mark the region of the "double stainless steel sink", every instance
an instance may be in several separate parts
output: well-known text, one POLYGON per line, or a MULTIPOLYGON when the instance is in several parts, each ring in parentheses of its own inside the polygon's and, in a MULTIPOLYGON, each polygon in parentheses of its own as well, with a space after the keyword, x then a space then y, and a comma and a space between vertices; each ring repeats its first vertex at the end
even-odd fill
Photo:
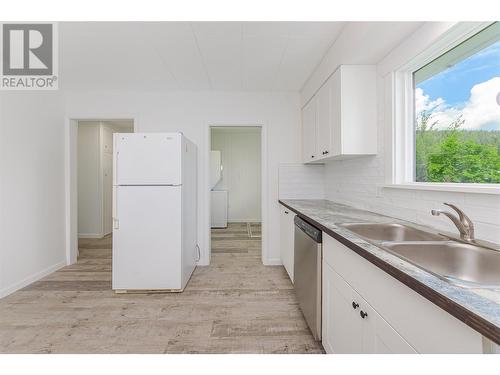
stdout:
POLYGON ((373 242, 393 254, 433 274, 454 284, 465 287, 488 288, 500 289, 500 251, 477 245, 473 243, 465 243, 453 240, 448 237, 431 233, 408 226, 396 223, 348 223, 341 226, 369 241, 373 242))
POLYGON ((346 228, 364 238, 375 241, 421 241, 440 240, 444 239, 442 236, 434 234, 400 224, 394 223, 348 223, 341 226, 346 228))

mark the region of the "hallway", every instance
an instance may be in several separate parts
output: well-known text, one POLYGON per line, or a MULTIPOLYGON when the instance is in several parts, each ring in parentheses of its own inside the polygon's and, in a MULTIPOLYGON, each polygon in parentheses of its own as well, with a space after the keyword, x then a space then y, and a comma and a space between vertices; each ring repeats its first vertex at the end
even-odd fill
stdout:
POLYGON ((260 227, 256 224, 230 224, 228 229, 213 229, 211 266, 197 267, 185 291, 177 294, 114 294, 111 289, 111 236, 100 239, 82 239, 79 244, 80 254, 78 263, 63 268, 0 301, 0 353, 323 353, 321 345, 314 341, 298 307, 292 286, 282 266, 263 266, 260 257, 261 250, 260 227))

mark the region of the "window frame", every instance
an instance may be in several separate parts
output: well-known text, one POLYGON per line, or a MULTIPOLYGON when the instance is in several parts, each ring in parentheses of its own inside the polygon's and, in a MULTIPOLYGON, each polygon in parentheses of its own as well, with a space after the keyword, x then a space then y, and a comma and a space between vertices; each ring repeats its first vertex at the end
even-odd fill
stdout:
POLYGON ((416 129, 414 91, 415 91, 413 73, 462 43, 495 22, 463 22, 456 25, 443 35, 424 51, 397 70, 391 72, 389 77, 391 89, 391 98, 392 110, 390 114, 392 126, 392 155, 391 159, 392 173, 384 187, 393 188, 463 192, 495 194, 500 194, 500 184, 460 183, 415 182, 416 175, 415 134, 416 129))

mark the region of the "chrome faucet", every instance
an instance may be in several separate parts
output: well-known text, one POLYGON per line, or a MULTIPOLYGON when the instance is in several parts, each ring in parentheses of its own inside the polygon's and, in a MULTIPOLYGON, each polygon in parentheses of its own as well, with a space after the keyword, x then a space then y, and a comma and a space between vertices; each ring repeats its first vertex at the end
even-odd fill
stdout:
POLYGON ((458 217, 452 213, 445 211, 437 209, 430 210, 433 216, 438 216, 442 214, 448 217, 456 226, 460 233, 460 238, 465 241, 471 242, 475 239, 474 232, 474 226, 471 220, 461 209, 454 205, 449 203, 445 203, 443 204, 453 209, 458 215, 458 217))

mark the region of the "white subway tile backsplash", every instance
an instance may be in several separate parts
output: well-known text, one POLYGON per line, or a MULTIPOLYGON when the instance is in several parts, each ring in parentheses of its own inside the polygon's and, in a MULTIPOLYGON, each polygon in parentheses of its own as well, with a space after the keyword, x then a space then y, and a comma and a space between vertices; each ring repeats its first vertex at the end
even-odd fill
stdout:
POLYGON ((421 190, 416 192, 416 198, 419 199, 433 201, 443 202, 454 203, 458 205, 463 205, 465 202, 465 193, 454 192, 434 191, 429 191, 421 190))
POLYGON ((384 188, 385 178, 385 168, 381 152, 377 157, 346 160, 340 162, 334 161, 325 164, 325 189, 326 199, 343 203, 359 208, 433 227, 437 229, 449 232, 458 233, 451 221, 445 217, 433 217, 429 211, 434 208, 450 210, 442 202, 447 202, 456 204, 466 212, 476 224, 476 237, 485 240, 500 243, 500 195, 436 191, 431 191, 384 188))
POLYGON ((397 198, 409 200, 415 200, 416 198, 416 192, 412 190, 385 188, 382 185, 380 188, 380 195, 384 197, 391 198, 397 198))
POLYGON ((446 217, 441 216, 435 217, 437 216, 433 216, 428 212, 424 212, 420 211, 416 213, 416 223, 431 227, 438 231, 442 231, 454 233, 458 235, 458 231, 451 221, 446 217))
POLYGON ((478 238, 495 243, 500 243, 500 229, 498 225, 494 225, 487 223, 477 222, 479 223, 475 223, 475 232, 476 238, 478 238))
POLYGON ((473 222, 494 223, 500 223, 500 209, 481 206, 464 205, 464 206, 459 207, 463 209, 473 222))
POLYGON ((477 238, 500 243, 500 195, 451 192, 384 188, 386 170, 381 149, 377 157, 361 158, 329 162, 324 165, 311 166, 301 165, 284 165, 280 166, 279 198, 327 199, 359 208, 433 227, 439 230, 457 233, 456 229, 449 219, 445 217, 433 217, 430 212, 434 208, 450 210, 442 202, 448 202, 458 205, 468 214, 475 223, 477 228, 476 233, 477 238))
POLYGON ((379 213, 400 219, 415 222, 416 220, 416 214, 415 210, 399 206, 393 205, 386 201, 370 203, 369 210, 375 212, 379 213))
POLYGON ((465 194, 465 204, 469 206, 478 206, 496 208, 500 210, 500 195, 482 194, 465 194))
POLYGON ((324 165, 313 165, 291 164, 283 164, 279 166, 279 191, 278 195, 280 199, 325 199, 325 182, 324 165))

